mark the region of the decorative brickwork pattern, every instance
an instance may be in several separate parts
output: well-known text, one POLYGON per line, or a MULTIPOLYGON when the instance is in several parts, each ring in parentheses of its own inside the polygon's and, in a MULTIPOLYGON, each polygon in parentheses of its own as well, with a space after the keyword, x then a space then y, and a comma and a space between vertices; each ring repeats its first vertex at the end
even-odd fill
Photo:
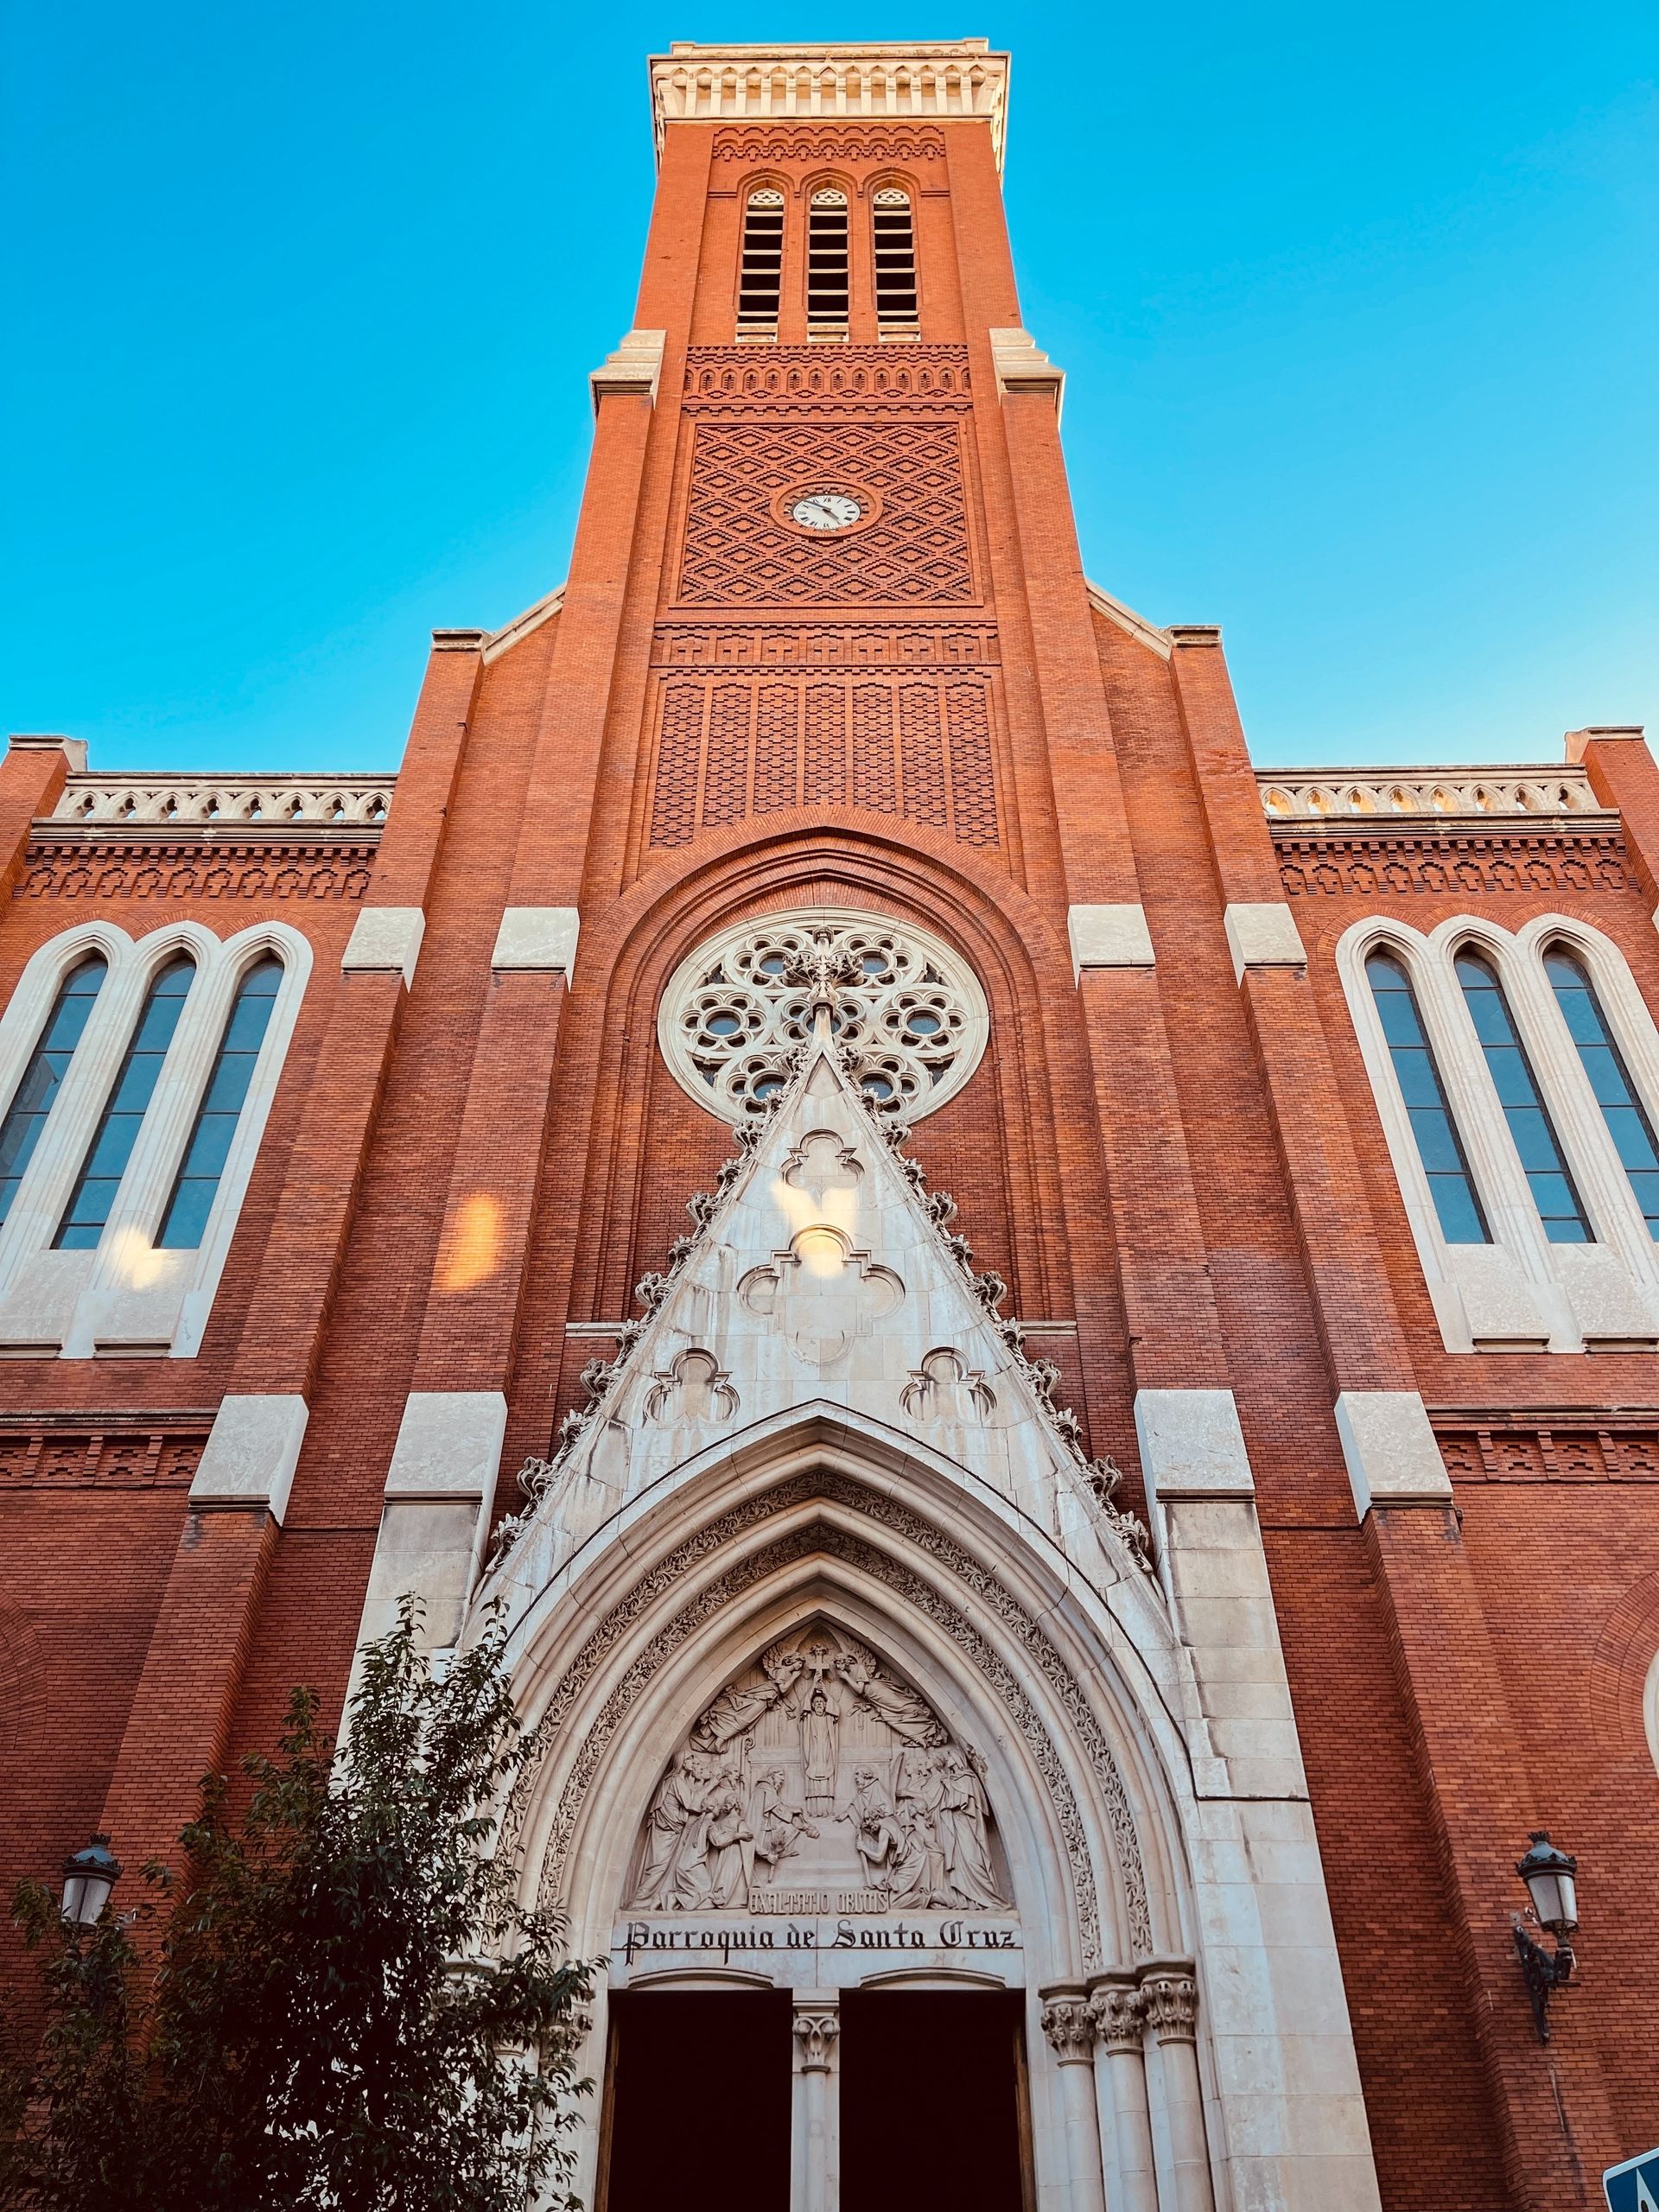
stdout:
POLYGON ((779 401, 880 400, 883 402, 961 400, 969 394, 968 350, 960 346, 907 344, 897 352, 891 343, 877 347, 766 346, 762 352, 742 346, 694 348, 688 353, 685 386, 688 411, 696 411, 699 402, 775 404, 779 401))
POLYGON ((211 1421, 204 1414, 199 1427, 99 1427, 95 1421, 86 1426, 40 1427, 20 1427, 0 1429, 0 1489, 71 1489, 188 1486, 199 1463, 211 1421))
POLYGON ((1000 832, 992 755, 988 679, 982 674, 845 681, 763 679, 741 675, 722 677, 672 677, 661 683, 650 841, 656 849, 686 844, 696 832, 780 810, 842 801, 849 786, 854 804, 947 830, 964 844, 995 847, 1000 832))
POLYGON ((683 604, 888 606, 972 601, 976 596, 970 558, 958 426, 954 420, 709 421, 697 424, 679 597, 683 604), (880 512, 868 526, 842 536, 814 536, 787 526, 772 512, 775 494, 839 479, 873 487, 881 499, 880 512))
POLYGON ((907 622, 890 628, 814 624, 807 628, 765 627, 727 628, 688 624, 660 626, 654 635, 653 665, 696 668, 788 668, 817 669, 907 667, 940 664, 979 666, 995 664, 1000 657, 995 628, 990 625, 942 625, 907 622))
POLYGON ((1628 880, 1620 837, 1612 833, 1540 837, 1522 836, 1278 840, 1281 873, 1287 895, 1392 895, 1609 890, 1624 889, 1628 880))
POLYGON ((332 845, 321 849, 280 844, 112 844, 100 841, 94 848, 73 842, 30 846, 25 871, 14 895, 33 898, 128 899, 360 899, 368 887, 376 850, 374 844, 332 845))
POLYGON ((713 155, 716 162, 760 162, 935 161, 944 157, 944 134, 934 127, 868 127, 837 130, 758 125, 716 131, 713 155))
POLYGON ((1563 1417, 1560 1427, 1516 1425, 1496 1420, 1488 1424, 1434 1426, 1443 1459, 1454 1482, 1543 1483, 1659 1482, 1659 1423, 1631 1428, 1599 1424, 1580 1414, 1563 1417))

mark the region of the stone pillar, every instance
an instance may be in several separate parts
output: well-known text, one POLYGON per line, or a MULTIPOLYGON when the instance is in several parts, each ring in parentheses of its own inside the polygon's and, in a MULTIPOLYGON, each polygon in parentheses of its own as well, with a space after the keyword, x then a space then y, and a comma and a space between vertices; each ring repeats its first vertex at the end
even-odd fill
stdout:
POLYGON ((795 1992, 793 2016, 794 2051, 793 2068, 791 2212, 838 2212, 840 2199, 839 2141, 839 1993, 831 1989, 795 1992))
POLYGON ((1066 2202, 1071 2212, 1105 2212, 1100 2127, 1096 2113, 1093 2059, 1096 2025, 1084 1988, 1079 1985, 1058 1985, 1042 1991, 1041 2028, 1057 2056, 1065 2145, 1066 2202))
POLYGON ((1159 2046, 1159 2067, 1173 2173, 1176 2202, 1171 2212, 1215 2212, 1196 2046, 1197 1984, 1185 1966, 1153 1967, 1143 1974, 1141 1982, 1147 2023, 1159 2046))
POLYGON ((1100 2131, 1106 2164, 1115 2185, 1107 2192, 1113 2212, 1158 2212, 1157 2184, 1143 2050, 1147 1999, 1131 1981, 1100 1976, 1090 1984, 1090 2008, 1096 2030, 1095 2077, 1100 2131))

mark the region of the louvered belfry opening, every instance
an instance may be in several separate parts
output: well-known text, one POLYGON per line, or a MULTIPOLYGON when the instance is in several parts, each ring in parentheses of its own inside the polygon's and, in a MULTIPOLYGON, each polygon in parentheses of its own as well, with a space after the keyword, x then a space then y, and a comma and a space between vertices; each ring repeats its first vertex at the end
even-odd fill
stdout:
POLYGON ((883 340, 912 339, 919 335, 918 290, 912 211, 909 195, 899 188, 883 188, 874 196, 873 225, 875 306, 879 333, 883 340))
POLYGON ((849 298, 849 210, 846 193, 833 187, 814 192, 809 208, 806 309, 810 340, 845 340, 848 336, 849 298))
POLYGON ((763 187, 751 193, 746 205, 737 317, 737 336, 741 341, 769 342, 776 340, 781 286, 785 208, 784 193, 775 188, 763 187))

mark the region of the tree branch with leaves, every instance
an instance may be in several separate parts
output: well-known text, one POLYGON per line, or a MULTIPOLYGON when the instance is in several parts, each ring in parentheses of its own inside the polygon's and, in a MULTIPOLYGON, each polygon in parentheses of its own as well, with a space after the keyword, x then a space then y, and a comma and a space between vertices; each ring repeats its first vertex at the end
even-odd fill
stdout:
POLYGON ((519 1904, 518 1864, 499 1853, 495 1813, 531 1754, 505 1676, 503 1624, 493 1616, 477 1643, 436 1662, 422 1649, 416 1607, 406 1601, 397 1628, 367 1648, 340 1751, 319 1732, 315 1694, 295 1691, 277 1754, 244 1762, 251 1795, 238 1816, 226 1777, 207 1778, 197 1817, 183 1832, 185 1876, 146 1868, 156 1900, 82 1930, 60 1923, 56 1898, 36 1885, 18 1890, 16 1916, 41 1961, 46 2029, 35 2048, 0 2069, 0 2203, 9 2212, 505 2212, 505 2208, 571 2205, 569 2135, 586 2084, 574 2071, 595 1967, 568 1958, 563 1916, 519 1904))

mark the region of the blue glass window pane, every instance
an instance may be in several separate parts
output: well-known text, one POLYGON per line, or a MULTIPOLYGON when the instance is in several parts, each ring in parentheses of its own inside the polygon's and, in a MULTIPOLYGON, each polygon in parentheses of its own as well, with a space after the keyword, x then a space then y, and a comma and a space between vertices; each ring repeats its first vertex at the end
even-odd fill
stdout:
POLYGON ((1429 1179, 1442 1234, 1448 1243, 1485 1243, 1491 1241, 1470 1184, 1460 1172, 1457 1176, 1434 1175, 1429 1179))
POLYGON ((261 961, 242 978, 156 1241, 160 1249, 194 1249, 200 1246, 230 1150, 283 974, 281 963, 272 957, 261 961))
POLYGON ((107 1222, 195 972, 194 963, 183 956, 168 964, 152 982, 126 1055, 54 1242, 57 1249, 88 1249, 98 1244, 107 1222))
POLYGON ((1451 1243, 1489 1243, 1491 1237, 1409 982, 1402 966, 1391 956, 1378 950, 1367 959, 1367 971, 1400 1089, 1405 1102, 1443 1236, 1451 1243))
POLYGON ((1464 997, 1548 1239, 1558 1243, 1585 1243, 1595 1241, 1495 971, 1478 954, 1459 953, 1454 964, 1464 997))
POLYGON ((0 1128, 0 1224, 4 1222, 108 970, 101 956, 83 962, 65 979, 0 1128))
POLYGON ((1587 975, 1576 959, 1558 944, 1545 954, 1545 967, 1564 1019, 1651 1235, 1659 1239, 1659 1176, 1650 1172, 1659 1162, 1654 1132, 1587 975))

